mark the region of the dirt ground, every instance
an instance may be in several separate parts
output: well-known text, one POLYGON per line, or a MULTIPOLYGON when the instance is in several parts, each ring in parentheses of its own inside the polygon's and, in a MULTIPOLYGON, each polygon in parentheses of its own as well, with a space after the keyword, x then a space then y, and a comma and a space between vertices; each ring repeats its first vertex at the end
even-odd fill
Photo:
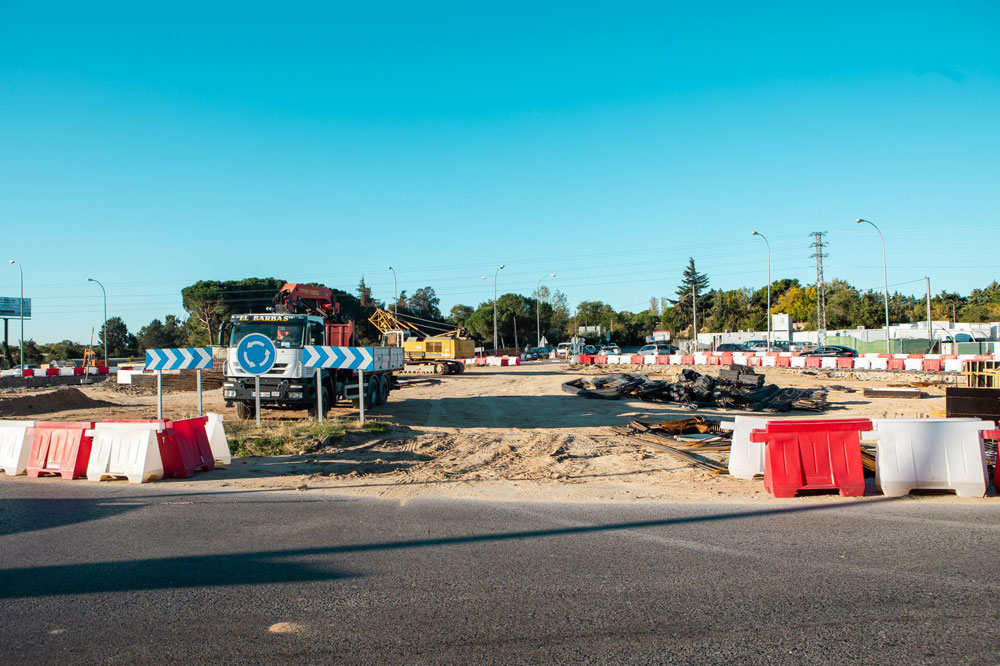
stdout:
MULTIPOLYGON (((562 392, 561 382, 596 372, 592 369, 571 370, 556 361, 506 368, 470 368, 465 374, 434 379, 394 390, 387 405, 370 411, 369 417, 385 422, 390 429, 379 436, 353 432, 332 445, 304 455, 233 459, 233 465, 187 479, 163 481, 197 489, 318 488, 401 500, 425 495, 499 500, 620 501, 624 500, 735 501, 770 500, 760 481, 746 481, 701 471, 614 433, 610 428, 634 420, 662 420, 700 415, 723 420, 744 412, 701 410, 630 400, 587 400, 562 392)), ((156 414, 156 396, 97 385, 50 391, 35 390, 0 393, 0 418, 85 421, 118 418, 153 418, 156 414)), ((889 382, 825 377, 821 372, 766 368, 767 382, 790 387, 843 387, 829 390, 827 417, 918 417, 945 408, 943 387, 927 387, 925 399, 868 399, 861 396, 863 387, 911 382, 915 378, 898 372, 889 382)), ((196 395, 191 392, 165 394, 164 416, 179 418, 196 415, 196 395)), ((236 419, 217 390, 204 394, 205 409, 236 419)), ((306 419, 306 412, 266 411, 264 419, 306 419)), ((356 411, 343 405, 330 411, 333 418, 356 419, 356 411)), ((664 366, 651 375, 672 378, 681 372, 679 367, 664 366)), ((817 417, 816 411, 767 416, 772 418, 817 417)), ((30 482, 57 482, 46 478, 30 482)), ((719 368, 704 368, 711 375, 719 368)))

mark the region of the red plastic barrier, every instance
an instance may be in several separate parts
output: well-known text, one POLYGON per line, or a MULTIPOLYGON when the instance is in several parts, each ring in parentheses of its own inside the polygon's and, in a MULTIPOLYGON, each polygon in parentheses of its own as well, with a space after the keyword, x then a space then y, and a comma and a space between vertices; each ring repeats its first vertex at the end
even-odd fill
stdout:
POLYGON ((215 466, 214 462, 215 458, 208 439, 206 429, 207 417, 204 416, 169 422, 182 456, 185 460, 185 467, 191 466, 195 469, 212 470, 215 466))
POLYGON ((73 370, 73 374, 76 375, 84 375, 86 370, 85 368, 81 367, 74 367, 73 370))
POLYGON ((605 365, 608 363, 608 359, 606 355, 599 355, 595 357, 595 364, 601 365, 605 365))
POLYGON ((637 354, 633 354, 631 357, 631 363, 633 364, 640 365, 644 363, 644 359, 643 355, 637 354))
POLYGON ((911 353, 907 355, 907 358, 912 359, 920 359, 924 357, 924 354, 915 353, 911 353))
POLYGON ((732 365, 734 362, 733 353, 725 352, 721 354, 720 360, 721 358, 720 365, 732 365))
POLYGON ((942 359, 924 359, 922 362, 922 366, 924 371, 932 371, 937 372, 942 371, 943 363, 942 359))
POLYGON ((58 474, 64 479, 73 479, 85 476, 92 446, 92 439, 86 435, 86 431, 94 428, 94 422, 37 422, 34 428, 27 430, 33 437, 27 465, 27 473, 29 477, 37 477, 43 474, 58 474))
POLYGON ((776 367, 782 367, 791 368, 791 357, 783 357, 779 356, 776 361, 776 367))
POLYGON ((657 364, 669 365, 670 361, 670 355, 657 355, 656 360, 657 364))
POLYGON ((44 371, 45 376, 58 376, 59 374, 59 369, 57 368, 48 368, 44 371))
POLYGON ((711 356, 706 356, 706 361, 707 365, 716 366, 722 364, 722 358, 713 355, 711 356))
MULTIPOLYGON (((988 430, 982 432, 982 438, 996 441, 1000 441, 1000 430, 988 430)), ((995 490, 1000 491, 1000 460, 998 460, 994 467, 994 477, 993 481, 995 490)))
POLYGON ((681 363, 684 365, 694 365, 694 358, 693 354, 686 354, 681 356, 681 363))
POLYGON ((890 370, 905 370, 905 359, 889 358, 887 368, 890 370))
POLYGON ((841 358, 837 357, 837 367, 840 369, 853 369, 854 365, 854 358, 841 358))
POLYGON ((592 364, 594 361, 594 355, 579 355, 579 364, 592 364))
POLYGON ((822 358, 813 356, 814 357, 807 357, 806 364, 806 368, 821 368, 822 358))
POLYGON ((100 375, 105 375, 109 374, 109 368, 107 367, 98 367, 97 370, 97 374, 100 375))
POLYGON ((766 429, 752 431, 750 441, 766 444, 764 486, 775 497, 793 497, 799 490, 836 489, 843 496, 863 496, 865 487, 860 444, 860 433, 874 428, 870 419, 845 419, 841 420, 792 420, 768 421, 766 429))
POLYGON ((877 358, 892 358, 894 354, 884 353, 879 353, 877 358))
POLYGON ((943 360, 957 360, 958 356, 955 354, 945 354, 941 356, 942 361, 943 360))
POLYGON ((750 356, 746 358, 747 366, 758 367, 762 367, 762 357, 754 356, 750 356))

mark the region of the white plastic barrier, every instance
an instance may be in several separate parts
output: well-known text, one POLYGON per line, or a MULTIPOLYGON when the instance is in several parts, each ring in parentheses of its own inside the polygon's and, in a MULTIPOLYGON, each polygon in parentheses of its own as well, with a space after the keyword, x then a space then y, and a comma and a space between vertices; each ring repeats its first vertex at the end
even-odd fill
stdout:
POLYGON ((955 490, 957 495, 963 497, 983 497, 987 487, 987 468, 981 431, 995 428, 992 422, 975 419, 953 419, 873 419, 874 431, 862 433, 862 439, 876 440, 876 482, 886 496, 902 496, 915 489, 944 489, 955 490))
POLYGON ((99 481, 106 477, 126 477, 130 483, 141 483, 162 477, 164 472, 158 444, 157 434, 165 429, 163 423, 100 423, 86 433, 94 438, 87 470, 88 481, 99 481))
POLYGON ((676 354, 670 356, 670 365, 682 365, 682 355, 676 354))
POLYGON ((867 357, 859 357, 854 359, 853 365, 854 369, 871 369, 871 365, 872 359, 866 356, 867 357))
POLYGON ((904 369, 908 371, 921 371, 923 368, 923 359, 912 359, 908 358, 904 360, 904 369))
POLYGON ((762 367, 775 367, 777 363, 777 357, 773 356, 763 356, 762 359, 762 367))
POLYGON ((742 353, 733 353, 733 365, 747 365, 746 355, 742 353))
POLYGON ((790 368, 805 368, 806 366, 807 357, 799 356, 790 358, 790 368))
POLYGON ((832 357, 821 357, 821 363, 820 367, 826 369, 836 369, 838 364, 837 363, 838 358, 832 357))
POLYGON ((961 372, 963 368, 963 361, 956 359, 945 359, 943 362, 943 370, 947 372, 961 372))
POLYGON ((209 412, 207 413, 206 432, 215 461, 220 464, 230 464, 232 458, 227 439, 223 425, 223 416, 218 414, 209 412))
POLYGON ((28 433, 28 429, 35 426, 35 421, 0 421, 0 466, 7 475, 25 474, 33 437, 28 433))
POLYGON ((631 363, 631 355, 608 355, 608 365, 620 365, 627 364, 631 363))
POLYGON ((873 370, 888 370, 888 358, 875 358, 871 360, 871 364, 870 368, 873 370))
POLYGON ((695 353, 693 355, 694 365, 707 365, 707 355, 703 353, 695 353))
POLYGON ((765 428, 768 422, 766 418, 743 416, 735 416, 735 421, 724 421, 719 424, 721 428, 733 431, 730 456, 728 466, 729 473, 736 478, 751 480, 757 475, 764 475, 765 454, 765 445, 761 443, 750 442, 750 434, 752 430, 765 428))
POLYGON ((657 359, 656 355, 643 355, 643 364, 654 365, 657 363, 657 359))

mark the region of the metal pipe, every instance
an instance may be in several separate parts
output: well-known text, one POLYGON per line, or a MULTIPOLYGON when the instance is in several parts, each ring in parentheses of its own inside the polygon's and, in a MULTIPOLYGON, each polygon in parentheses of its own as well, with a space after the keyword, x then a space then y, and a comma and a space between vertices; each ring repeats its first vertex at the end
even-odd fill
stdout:
POLYGON ((751 235, 758 236, 764 240, 767 250, 767 351, 771 352, 771 339, 772 335, 771 328, 771 285, 770 262, 770 246, 766 237, 754 230, 751 235))
POLYGON ((855 221, 858 223, 868 223, 875 229, 879 236, 881 241, 883 258, 883 271, 884 285, 885 307, 886 346, 886 352, 891 354, 891 345, 889 331, 889 312, 887 274, 887 270, 886 251, 884 238, 880 230, 877 225, 870 221, 865 219, 860 218, 855 221))

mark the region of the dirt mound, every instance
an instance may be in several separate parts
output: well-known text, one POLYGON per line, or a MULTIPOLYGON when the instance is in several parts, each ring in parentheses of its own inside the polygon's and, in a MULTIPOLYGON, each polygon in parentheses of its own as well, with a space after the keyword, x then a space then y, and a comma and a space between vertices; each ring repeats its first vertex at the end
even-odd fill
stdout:
POLYGON ((31 392, 5 397, 0 396, 0 417, 8 418, 80 409, 85 409, 117 406, 113 403, 89 397, 77 388, 70 387, 44 392, 31 392))

